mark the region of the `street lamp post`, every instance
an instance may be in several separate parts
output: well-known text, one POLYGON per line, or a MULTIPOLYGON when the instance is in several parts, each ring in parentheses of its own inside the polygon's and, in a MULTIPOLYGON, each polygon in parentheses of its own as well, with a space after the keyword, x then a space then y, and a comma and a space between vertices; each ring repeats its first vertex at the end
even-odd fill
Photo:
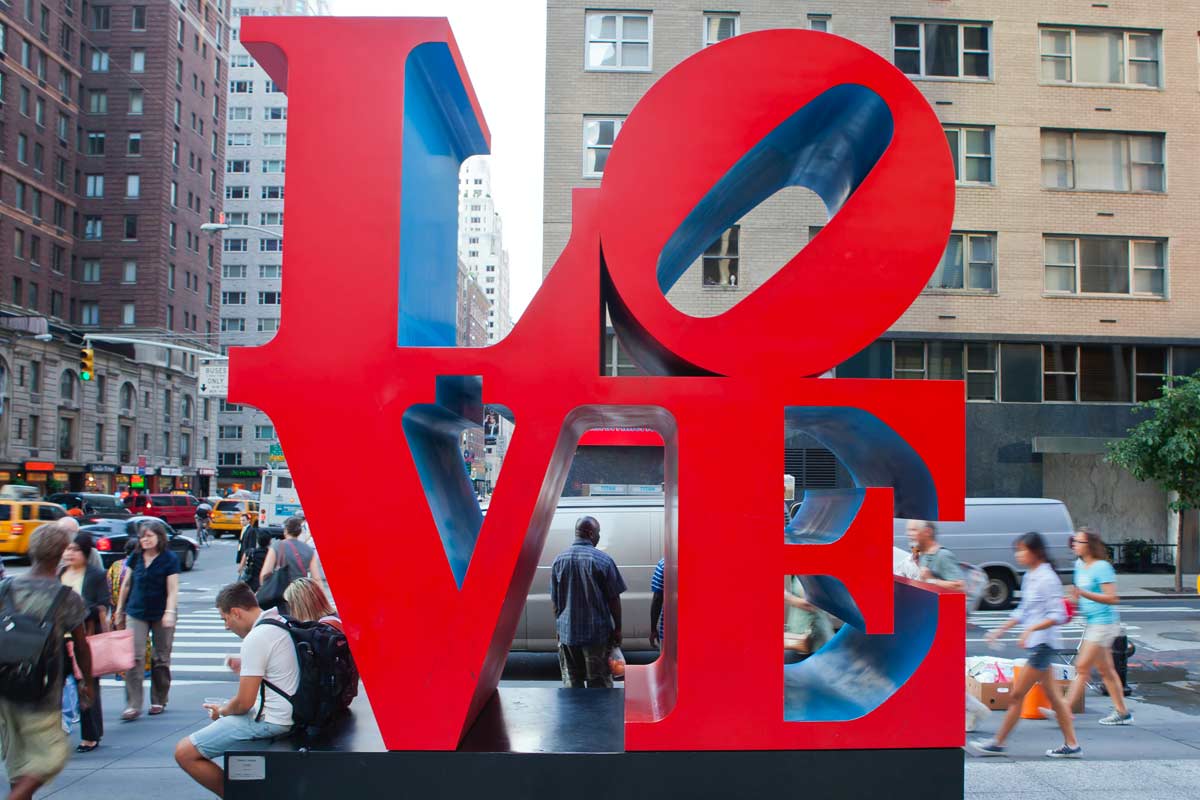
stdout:
POLYGON ((250 230, 271 236, 280 239, 284 238, 282 233, 253 225, 241 224, 215 223, 202 223, 201 230, 207 232, 223 232, 232 229, 241 229, 250 230))

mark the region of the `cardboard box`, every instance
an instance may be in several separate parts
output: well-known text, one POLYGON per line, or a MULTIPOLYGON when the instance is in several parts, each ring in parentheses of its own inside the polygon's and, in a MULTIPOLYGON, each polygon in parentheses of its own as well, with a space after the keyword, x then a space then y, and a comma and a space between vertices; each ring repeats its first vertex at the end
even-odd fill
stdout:
MULTIPOLYGON (((967 676, 967 691, 989 708, 997 710, 1005 710, 1009 707, 1012 688, 1012 683, 982 683, 972 677, 967 676)), ((1057 680, 1055 684, 1061 694, 1065 696, 1070 686, 1071 681, 1057 680)), ((1076 714, 1084 713, 1085 708, 1085 701, 1082 695, 1071 711, 1076 714)))

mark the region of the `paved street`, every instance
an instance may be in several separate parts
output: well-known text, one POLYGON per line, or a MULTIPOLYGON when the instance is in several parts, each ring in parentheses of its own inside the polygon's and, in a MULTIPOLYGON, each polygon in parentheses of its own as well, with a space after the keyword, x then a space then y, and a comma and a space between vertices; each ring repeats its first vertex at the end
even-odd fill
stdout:
MULTIPOLYGON (((1041 752, 1060 743, 1056 725, 1047 721, 1023 721, 1011 740, 1011 756, 994 761, 967 756, 966 797, 970 800, 1034 797, 1075 798, 1104 787, 1106 800, 1176 798, 1200 792, 1200 599, 1142 599, 1121 604, 1120 612, 1138 652, 1130 661, 1130 679, 1137 689, 1131 705, 1136 714, 1137 726, 1105 729, 1096 722, 1108 709, 1107 699, 1091 693, 1078 724, 1086 758, 1084 762, 1049 762, 1041 752)), ((167 714, 123 724, 116 719, 123 705, 123 684, 105 680, 103 690, 107 732, 101 748, 94 753, 75 756, 60 779, 38 797, 81 800, 120 793, 133 782, 148 796, 171 796, 173 800, 199 800, 208 796, 177 769, 171 753, 178 739, 206 723, 200 705, 206 697, 228 697, 236 679, 223 665, 224 656, 237 652, 239 640, 225 629, 212 603, 217 590, 235 576, 233 539, 223 539, 202 550, 194 570, 182 575, 180 614, 173 655, 173 690, 167 714)), ((511 656, 501 685, 557 686, 558 659, 551 653, 516 653, 511 656)), ((1006 612, 980 612, 972 615, 967 635, 968 654, 1019 657, 1015 634, 1006 635, 994 649, 982 637, 1006 618, 1006 612)), ((985 738, 999 725, 1000 713, 993 713, 971 737, 985 738)), ((1078 640, 1083 626, 1076 621, 1062 628, 1069 645, 1078 640)), ((651 653, 633 653, 629 660, 643 664, 655 656, 651 653)), ((20 574, 26 568, 9 563, 9 573, 20 574)))

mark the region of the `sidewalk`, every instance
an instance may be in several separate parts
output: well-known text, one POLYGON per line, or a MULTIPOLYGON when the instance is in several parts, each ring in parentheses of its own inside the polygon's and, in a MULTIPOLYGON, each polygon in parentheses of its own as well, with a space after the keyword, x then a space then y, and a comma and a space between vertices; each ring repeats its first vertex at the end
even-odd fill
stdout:
POLYGON ((1173 594, 1174 575, 1158 573, 1145 574, 1117 573, 1117 581, 1118 593, 1122 599, 1168 599, 1184 597, 1196 599, 1197 574, 1184 574, 1183 579, 1184 595, 1173 594))

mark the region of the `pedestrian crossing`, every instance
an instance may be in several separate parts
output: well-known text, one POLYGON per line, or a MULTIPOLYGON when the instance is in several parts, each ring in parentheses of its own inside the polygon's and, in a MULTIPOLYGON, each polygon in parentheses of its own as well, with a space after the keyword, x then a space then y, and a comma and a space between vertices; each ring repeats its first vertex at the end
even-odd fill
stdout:
MULTIPOLYGON (((968 620, 969 626, 989 632, 999 628, 1010 618, 1010 611, 980 611, 969 614, 968 620)), ((1065 644, 1074 644, 1081 640, 1086 626, 1082 617, 1077 616, 1057 629, 1065 644)), ((1019 626, 1005 633, 997 641, 1002 643, 1017 642, 1021 632, 1019 626)), ((978 632, 970 629, 966 641, 970 643, 982 643, 987 640, 981 636, 971 636, 978 632)), ((1126 634, 1133 638, 1136 632, 1141 630, 1140 626, 1125 624, 1126 634)))
POLYGON ((177 624, 172 648, 171 669, 173 679, 237 680, 235 676, 224 663, 226 657, 238 655, 241 641, 236 635, 226 629, 218 611, 214 609, 198 609, 183 614, 177 624))

